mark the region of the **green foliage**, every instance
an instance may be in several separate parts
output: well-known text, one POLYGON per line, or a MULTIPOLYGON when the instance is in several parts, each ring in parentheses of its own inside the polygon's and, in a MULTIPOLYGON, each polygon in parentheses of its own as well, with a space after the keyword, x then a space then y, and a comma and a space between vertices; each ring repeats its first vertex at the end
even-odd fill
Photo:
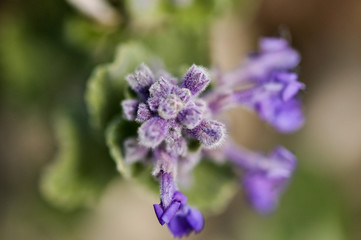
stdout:
MULTIPOLYGON (((296 174, 289 188, 285 193, 281 200, 279 208, 269 217, 260 216, 253 213, 247 217, 248 221, 243 230, 244 236, 250 236, 256 240, 267 239, 274 240, 285 239, 290 240, 313 239, 337 240, 350 239, 345 236, 344 228, 341 223, 343 219, 341 208, 341 200, 338 195, 336 184, 332 184, 329 180, 314 173, 308 170, 301 164, 297 170, 296 174)), ((302 163, 302 158, 300 158, 300 163, 302 163)))
POLYGON ((201 146, 201 142, 199 140, 192 138, 191 140, 190 138, 187 146, 188 147, 188 151, 192 152, 196 152, 196 151, 200 150, 201 146))
POLYGON ((125 80, 125 76, 130 73, 134 72, 135 68, 143 62, 149 62, 150 54, 142 45, 133 42, 123 44, 118 48, 114 62, 110 64, 99 65, 93 72, 88 82, 85 98, 92 125, 97 128, 105 128, 111 119, 120 112, 120 102, 125 98, 125 92, 127 88, 127 84, 125 80))
POLYGON ((4 94, 13 101, 31 103, 44 104, 48 103, 55 94, 53 93, 59 91, 59 86, 66 81, 66 77, 70 71, 74 71, 74 66, 71 66, 66 58, 66 53, 63 45, 54 43, 48 39, 42 38, 29 31, 28 23, 21 19, 9 18, 7 22, 0 29, 0 79, 2 77, 4 86, 7 90, 4 94))
POLYGON ((74 114, 61 113, 57 116, 55 126, 56 134, 59 145, 58 152, 54 162, 50 164, 44 173, 41 180, 41 191, 43 195, 48 201, 54 205, 67 210, 72 210, 78 208, 92 206, 97 200, 109 181, 114 177, 116 173, 113 161, 109 158, 106 147, 93 136, 90 128, 85 123, 85 119, 74 114))
POLYGON ((208 35, 206 27, 195 31, 191 31, 185 28, 175 28, 170 25, 164 28, 155 30, 150 34, 141 35, 140 38, 148 48, 155 52, 159 58, 163 60, 168 70, 181 76, 184 74, 183 69, 188 67, 194 63, 200 65, 208 66, 209 62, 209 50, 208 48, 209 44, 207 36, 208 35))
POLYGON ((145 186, 149 189, 157 193, 159 192, 159 188, 158 183, 151 174, 152 170, 152 164, 135 163, 130 165, 124 162, 123 152, 124 152, 123 144, 127 137, 137 137, 137 129, 140 125, 136 123, 137 122, 124 120, 121 116, 118 116, 110 123, 106 130, 106 141, 111 155, 113 159, 116 163, 118 171, 120 172, 122 176, 128 179, 132 178, 139 183, 145 186))
POLYGON ((150 1, 138 0, 125 0, 125 4, 128 15, 129 14, 131 21, 131 25, 137 28, 145 29, 154 27, 160 24, 164 20, 165 14, 162 8, 161 1, 163 0, 154 0, 150 1))
POLYGON ((213 212, 217 212, 223 209, 228 203, 234 195, 238 191, 238 187, 235 181, 235 175, 230 166, 226 164, 227 165, 221 165, 210 161, 205 158, 194 170, 194 179, 193 184, 190 189, 181 190, 188 196, 190 205, 193 205, 200 209, 204 211, 213 212))
POLYGON ((114 53, 114 50, 121 40, 122 42, 126 36, 126 30, 122 28, 118 29, 114 27, 108 27, 101 25, 89 20, 79 16, 67 18, 64 23, 64 36, 67 43, 78 50, 83 52, 88 55, 90 59, 94 59, 96 62, 105 61, 112 58, 114 53))
POLYGON ((120 115, 110 123, 106 130, 106 142, 112 157, 116 163, 118 171, 125 177, 130 177, 132 172, 128 164, 124 163, 123 152, 123 143, 128 137, 132 136, 136 136, 138 126, 139 126, 136 122, 132 121, 128 121, 124 120, 120 115))

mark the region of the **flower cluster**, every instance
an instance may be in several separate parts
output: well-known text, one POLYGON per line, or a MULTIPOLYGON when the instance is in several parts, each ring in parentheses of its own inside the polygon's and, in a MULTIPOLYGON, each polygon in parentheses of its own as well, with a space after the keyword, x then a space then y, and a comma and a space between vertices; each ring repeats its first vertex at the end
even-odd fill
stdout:
POLYGON ((160 182, 160 203, 153 205, 157 217, 161 225, 167 224, 168 228, 175 237, 182 237, 194 232, 202 231, 204 220, 200 211, 187 205, 187 197, 176 187, 181 178, 186 178, 201 159, 205 156, 227 160, 243 172, 242 181, 245 192, 252 206, 261 213, 271 213, 277 206, 281 195, 287 187, 296 165, 296 157, 284 147, 278 147, 271 153, 267 155, 252 152, 235 145, 230 138, 225 141, 225 125, 215 120, 220 112, 236 106, 244 106, 256 112, 259 117, 282 132, 292 132, 301 127, 304 121, 300 102, 296 95, 305 86, 297 80, 297 74, 290 71, 300 62, 300 56, 284 39, 272 38, 263 38, 260 43, 260 52, 252 54, 246 62, 230 72, 216 74, 214 87, 205 91, 210 82, 210 78, 205 68, 192 65, 181 80, 162 70, 153 71, 143 63, 134 72, 126 77, 127 82, 136 95, 136 99, 126 99, 121 103, 125 120, 139 122, 138 136, 126 139, 124 143, 125 162, 129 164, 137 161, 154 162, 153 175, 160 182), (189 146, 196 141, 200 147, 195 150, 189 146))
POLYGON ((207 106, 205 102, 197 97, 207 86, 210 80, 204 68, 194 65, 190 68, 184 78, 183 82, 178 87, 176 78, 167 73, 161 72, 156 80, 151 70, 146 65, 142 64, 137 70, 135 74, 128 75, 126 79, 131 87, 138 95, 138 100, 133 99, 125 100, 121 103, 126 120, 134 120, 142 124, 138 132, 140 145, 153 149, 165 142, 165 147, 175 156, 185 156, 187 153, 185 135, 188 135, 197 139, 206 147, 213 147, 220 143, 224 136, 224 125, 216 121, 207 118, 208 112, 207 106))
MULTIPOLYGON (((129 85, 137 94, 137 99, 129 99, 122 101, 122 107, 125 119, 138 121, 141 125, 138 130, 138 139, 134 138, 127 139, 124 144, 125 154, 125 161, 129 163, 140 160, 145 160, 147 155, 151 154, 154 160, 154 166, 153 175, 159 178, 161 189, 161 203, 154 206, 158 219, 162 225, 166 223, 174 236, 182 237, 192 231, 199 232, 203 227, 203 218, 199 211, 186 206, 186 198, 181 192, 177 191, 174 179, 177 174, 178 166, 184 164, 194 166, 201 156, 188 151, 188 145, 189 139, 197 139, 204 148, 212 148, 220 144, 225 134, 225 128, 222 123, 209 119, 209 110, 206 103, 197 96, 206 88, 210 81, 207 73, 204 68, 193 65, 188 71, 179 85, 177 79, 163 71, 155 74, 143 63, 134 73, 125 77, 129 85)), ((189 172, 192 169, 188 167, 189 172)))

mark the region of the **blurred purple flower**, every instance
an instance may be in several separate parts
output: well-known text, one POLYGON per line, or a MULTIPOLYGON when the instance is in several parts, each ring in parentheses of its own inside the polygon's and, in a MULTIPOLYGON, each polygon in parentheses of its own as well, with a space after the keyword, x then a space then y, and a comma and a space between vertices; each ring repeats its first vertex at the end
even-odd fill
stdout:
POLYGON ((204 222, 202 214, 197 210, 188 206, 186 197, 180 192, 176 190, 174 176, 179 172, 185 177, 200 160, 200 153, 188 152, 187 140, 197 139, 204 148, 212 148, 219 145, 225 137, 225 126, 221 123, 210 119, 208 105, 197 96, 208 86, 210 80, 205 69, 195 65, 191 66, 180 85, 177 84, 177 79, 164 71, 155 78, 152 72, 146 65, 142 64, 136 71, 135 74, 131 74, 126 78, 130 87, 137 93, 139 99, 127 99, 122 101, 124 119, 138 121, 141 125, 138 129, 138 141, 134 138, 127 139, 124 144, 125 156, 125 162, 130 163, 144 159, 148 154, 152 155, 154 163, 153 175, 159 178, 161 187, 161 203, 153 205, 159 221, 162 225, 166 223, 175 237, 181 237, 193 232, 198 232, 202 230, 204 222), (181 167, 178 171, 178 162, 181 167))
POLYGON ((268 80, 260 84, 258 84, 248 90, 235 92, 232 97, 234 101, 256 111, 260 117, 262 119, 272 125, 278 130, 285 133, 294 131, 300 128, 304 122, 300 101, 296 97, 296 95, 300 89, 304 89, 304 84, 297 81, 297 76, 295 73, 281 72, 273 73, 268 80))
POLYGON ((297 51, 291 48, 286 40, 278 38, 263 38, 260 42, 260 52, 252 54, 244 64, 232 71, 224 73, 219 73, 218 84, 221 86, 219 90, 209 94, 208 98, 210 109, 215 113, 234 107, 241 105, 246 107, 254 111, 264 120, 281 132, 287 133, 295 131, 302 127, 304 122, 304 118, 300 101, 296 96, 300 90, 305 89, 305 85, 298 81, 297 73, 288 72, 299 64, 300 57, 297 51))
POLYGON ((296 166, 296 157, 285 148, 280 146, 274 149, 273 152, 266 156, 259 153, 254 153, 231 144, 229 144, 225 149, 226 155, 233 163, 242 168, 245 172, 242 183, 249 201, 258 212, 265 214, 269 213, 275 210, 278 205, 279 199, 282 194, 288 185, 296 166))

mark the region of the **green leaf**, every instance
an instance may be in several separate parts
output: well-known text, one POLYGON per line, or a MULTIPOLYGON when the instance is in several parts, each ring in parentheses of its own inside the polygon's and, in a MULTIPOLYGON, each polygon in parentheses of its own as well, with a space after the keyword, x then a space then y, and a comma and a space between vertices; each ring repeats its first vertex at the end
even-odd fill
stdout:
POLYGON ((98 142, 91 133, 89 126, 86 126, 86 118, 77 118, 77 115, 62 114, 56 118, 56 134, 59 145, 59 149, 55 161, 48 166, 41 179, 40 188, 42 194, 49 202, 58 207, 67 210, 73 210, 77 208, 88 207, 92 206, 97 201, 107 184, 116 174, 114 163, 109 157, 106 146, 98 142))
POLYGON ((130 15, 132 27, 133 26, 138 29, 148 29, 156 26, 162 23, 165 19, 165 14, 162 8, 161 0, 143 1, 145 0, 126 0, 124 1, 127 12, 130 15))
POLYGON ((136 136, 139 124, 133 121, 129 121, 125 120, 120 116, 119 116, 110 123, 106 130, 106 142, 110 152, 111 156, 116 163, 118 171, 125 177, 128 178, 130 177, 132 172, 130 168, 131 166, 125 163, 124 164, 123 151, 123 144, 126 139, 131 136, 136 136))
POLYGON ((96 128, 104 128, 113 117, 120 112, 120 103, 125 97, 125 93, 127 86, 125 79, 125 76, 130 73, 134 72, 135 68, 143 62, 147 63, 150 59, 150 53, 140 44, 133 42, 128 42, 130 43, 123 44, 118 48, 114 63, 101 65, 96 68, 89 79, 85 96, 87 107, 89 112, 92 125, 96 128))
POLYGON ((153 164, 136 163, 132 165, 132 176, 135 181, 157 195, 159 195, 159 184, 158 180, 155 179, 152 174, 153 164))
POLYGON ((194 175, 194 182, 193 186, 189 189, 181 190, 187 195, 189 200, 189 204, 195 206, 200 209, 204 211, 213 212, 218 212, 222 210, 228 203, 231 199, 239 190, 235 180, 235 175, 230 165, 222 165, 206 160, 202 160, 199 165, 195 168, 193 173, 194 175))
POLYGON ((120 116, 118 116, 110 123, 106 130, 106 140, 111 156, 116 163, 118 171, 120 172, 122 176, 129 179, 134 178, 138 182, 155 192, 159 192, 159 187, 158 183, 151 174, 152 170, 152 164, 136 163, 130 165, 124 162, 124 158, 123 153, 124 152, 123 145, 124 141, 129 137, 136 137, 139 124, 133 121, 129 121, 125 120, 120 116))
MULTIPOLYGON (((37 33, 31 27, 31 21, 15 15, 11 17, 5 15, 0 30, 0 76, 2 88, 2 95, 14 102, 19 102, 27 106, 32 105, 45 107, 50 106, 55 95, 57 96, 61 95, 62 91, 69 82, 70 76, 83 67, 86 60, 80 58, 76 51, 69 53, 67 48, 61 43, 37 33), (80 61, 76 68, 73 66, 80 61)), ((37 25, 40 19, 36 19, 37 25)))

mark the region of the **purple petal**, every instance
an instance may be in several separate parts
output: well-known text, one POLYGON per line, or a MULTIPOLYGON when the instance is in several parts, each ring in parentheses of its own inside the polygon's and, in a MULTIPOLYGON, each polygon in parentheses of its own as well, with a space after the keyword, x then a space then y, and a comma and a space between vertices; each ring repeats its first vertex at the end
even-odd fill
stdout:
POLYGON ((206 69, 202 67, 194 65, 192 65, 189 69, 185 76, 182 84, 181 87, 189 89, 192 94, 192 95, 196 95, 202 92, 207 87, 210 82, 206 69))
POLYGON ((282 100, 285 101, 291 100, 291 98, 292 98, 297 94, 299 90, 303 88, 304 85, 303 84, 299 82, 295 82, 295 83, 287 85, 283 91, 282 94, 282 100))
POLYGON ((278 70, 288 70, 294 68, 299 63, 300 59, 298 52, 292 49, 289 49, 277 52, 273 52, 261 55, 254 60, 250 60, 250 61, 246 66, 246 76, 249 78, 264 81, 264 78, 267 78, 269 74, 273 71, 278 70))
POLYGON ((260 48, 261 52, 255 55, 249 59, 247 63, 243 67, 242 75, 241 77, 251 79, 253 80, 266 81, 270 74, 275 71, 282 71, 289 70, 293 68, 298 65, 300 61, 300 57, 299 53, 288 45, 287 41, 283 39, 273 38, 265 38, 260 40, 260 48))
POLYGON ((139 102, 139 101, 131 99, 126 99, 128 100, 123 100, 121 103, 122 108, 124 117, 128 120, 135 120, 136 116, 137 109, 139 102))
POLYGON ((297 130, 303 126, 304 122, 304 118, 300 102, 296 100, 291 100, 281 105, 277 110, 276 115, 274 121, 270 122, 273 125, 281 132, 286 133, 292 132, 297 130))
POLYGON ((153 204, 154 210, 156 214, 158 220, 161 225, 163 225, 166 223, 161 219, 161 215, 162 216, 164 211, 163 210, 161 206, 162 205, 157 204, 153 204))
POLYGON ((184 105, 181 99, 177 96, 173 94, 171 94, 162 102, 161 102, 158 108, 158 113, 162 118, 167 119, 171 119, 175 118, 178 114, 178 113, 184 106, 184 105))
POLYGON ((164 212, 161 218, 165 223, 169 223, 174 217, 178 210, 181 205, 181 203, 177 201, 173 201, 170 205, 164 212))
POLYGON ((282 93, 282 97, 283 101, 288 101, 295 96, 299 91, 300 90, 305 88, 305 85, 303 83, 296 81, 295 82, 288 84, 285 88, 282 93))
POLYGON ((305 88, 304 84, 298 81, 298 76, 296 73, 284 72, 280 72, 275 74, 275 78, 277 82, 281 82, 284 86, 281 96, 283 101, 287 101, 294 97, 298 92, 300 90, 305 88))
POLYGON ((265 52, 278 51, 283 50, 289 48, 289 46, 288 41, 282 38, 264 37, 266 38, 261 38, 259 44, 260 50, 265 52))
POLYGON ((229 141, 228 142, 223 149, 225 154, 227 158, 231 161, 237 166, 248 172, 261 172, 269 177, 284 177, 289 178, 292 174, 296 166, 296 157, 289 151, 285 147, 279 146, 273 150, 273 152, 267 155, 257 152, 253 152, 236 145, 229 141))
POLYGON ((189 212, 186 217, 189 224, 191 225, 195 232, 199 232, 203 229, 204 225, 204 221, 202 213, 198 210, 193 208, 190 208, 189 212))
POLYGON ((172 155, 176 157, 183 156, 185 156, 187 152, 187 144, 186 140, 182 137, 175 138, 167 137, 166 140, 166 150, 172 155))
POLYGON ((137 116, 135 120, 138 122, 144 122, 151 118, 152 115, 148 107, 145 103, 140 103, 138 107, 137 116))
MULTIPOLYGON (((275 148, 273 152, 267 156, 261 154, 248 151, 241 151, 242 157, 241 159, 237 159, 242 166, 246 164, 246 173, 243 178, 243 183, 246 195, 250 202, 258 212, 266 214, 272 212, 277 207, 280 197, 286 188, 293 173, 296 165, 296 157, 284 147, 278 146, 280 147, 275 148)), ((228 157, 231 157, 229 151, 228 152, 228 157)))
POLYGON ((185 88, 181 88, 177 87, 173 89, 174 94, 176 94, 182 101, 185 105, 189 102, 192 96, 192 95, 189 89, 185 88))
POLYGON ((298 79, 298 75, 296 73, 292 72, 278 72, 274 74, 275 79, 279 82, 281 82, 285 84, 296 82, 298 79))
POLYGON ((143 146, 138 143, 137 139, 133 138, 128 138, 124 143, 125 157, 124 161, 128 163, 132 163, 145 158, 149 150, 148 148, 143 146))
POLYGON ((192 226, 189 224, 187 219, 183 216, 178 216, 176 215, 168 225, 169 230, 170 230, 174 237, 182 237, 187 235, 191 233, 193 230, 192 226))
POLYGON ((186 155, 187 151, 187 144, 186 140, 182 137, 182 126, 175 120, 169 120, 168 123, 169 128, 168 133, 165 139, 166 145, 166 151, 176 158, 186 155))
POLYGON ((178 115, 178 119, 186 128, 191 129, 192 129, 199 125, 202 119, 202 114, 201 110, 197 107, 189 107, 187 108, 182 110, 178 115))
POLYGON ((199 140, 206 148, 210 148, 218 146, 223 140, 225 136, 225 127, 222 123, 216 122, 218 121, 203 120, 198 126, 191 130, 188 130, 188 133, 193 137, 199 140))
POLYGON ((285 188, 287 183, 287 179, 282 177, 269 177, 265 174, 261 172, 256 173, 248 173, 244 176, 243 183, 246 194, 250 202, 257 211, 261 213, 266 214, 271 212, 278 206, 279 198, 285 188))
POLYGON ((293 153, 292 154, 289 150, 282 146, 278 146, 278 147, 274 149, 272 153, 270 155, 271 158, 276 159, 281 162, 289 164, 291 169, 294 169, 296 165, 296 158, 293 153))
POLYGON ((154 80, 153 74, 151 71, 145 64, 141 64, 136 70, 135 74, 131 74, 126 77, 126 79, 129 85, 134 91, 138 93, 138 94, 141 98, 146 99, 149 95, 149 87, 153 84, 154 80))
POLYGON ((246 98, 242 98, 242 94, 238 95, 236 101, 240 102, 245 105, 253 109, 260 117, 262 119, 267 122, 281 132, 286 133, 292 132, 297 130, 303 126, 304 120, 301 103, 296 99, 291 99, 287 101, 283 101, 281 97, 268 91, 264 89, 259 91, 255 91, 246 98))
POLYGON ((176 201, 178 201, 182 204, 186 204, 187 200, 187 198, 182 192, 178 191, 176 191, 173 196, 173 199, 176 201))
POLYGON ((158 97, 152 97, 148 98, 147 102, 149 107, 151 111, 156 112, 158 109, 160 103, 162 99, 158 97))
POLYGON ((169 82, 168 82, 166 78, 161 77, 151 86, 149 90, 150 94, 151 97, 166 98, 171 92, 173 85, 169 82))
POLYGON ((154 117, 145 122, 139 127, 138 132, 139 140, 141 144, 147 147, 154 148, 160 144, 162 142, 166 135, 168 131, 167 121, 159 117, 154 117))
POLYGON ((208 107, 207 102, 201 99, 195 99, 194 102, 197 107, 198 108, 199 108, 201 112, 205 113, 209 110, 208 107))

